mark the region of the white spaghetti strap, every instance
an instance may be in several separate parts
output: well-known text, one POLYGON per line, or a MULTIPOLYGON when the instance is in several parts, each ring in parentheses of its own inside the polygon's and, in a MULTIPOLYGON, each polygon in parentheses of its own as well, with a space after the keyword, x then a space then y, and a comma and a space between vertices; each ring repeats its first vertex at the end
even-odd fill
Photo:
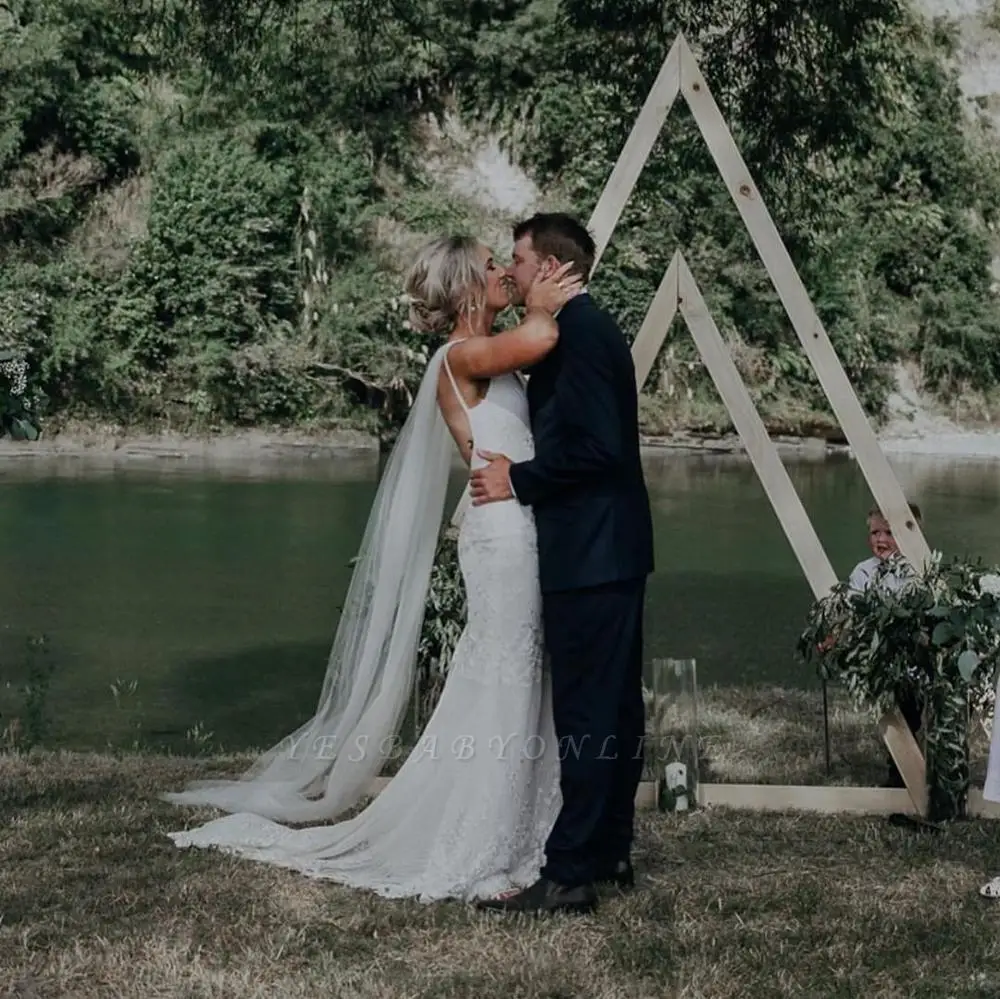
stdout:
POLYGON ((447 344, 445 350, 443 360, 444 366, 456 396, 463 410, 466 414, 471 419, 469 408, 461 392, 451 369, 448 359, 448 354, 451 348, 457 344, 463 342, 469 338, 462 339, 453 341, 447 344))

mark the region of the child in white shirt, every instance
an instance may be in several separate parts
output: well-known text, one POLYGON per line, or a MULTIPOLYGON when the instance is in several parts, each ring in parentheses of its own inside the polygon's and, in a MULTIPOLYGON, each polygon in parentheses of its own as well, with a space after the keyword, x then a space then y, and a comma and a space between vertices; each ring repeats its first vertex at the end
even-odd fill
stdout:
MULTIPOLYGON (((848 585, 851 590, 861 593, 874 584, 894 592, 901 587, 912 572, 908 563, 903 560, 889 524, 879 509, 875 507, 868 513, 868 542, 873 556, 857 564, 849 576, 848 585), (886 569, 883 575, 878 576, 879 568, 887 562, 894 562, 895 566, 886 569)), ((901 712, 915 737, 920 730, 922 723, 923 704, 921 699, 906 691, 898 691, 897 699, 901 712)), ((884 786, 905 788, 905 784, 891 756, 888 762, 888 776, 884 786)), ((910 510, 917 523, 922 525, 922 515, 918 504, 910 503, 910 510)))
MULTIPOLYGON (((874 582, 882 565, 887 562, 896 562, 897 566, 887 569, 878 581, 880 585, 891 591, 899 590, 912 571, 900 554, 898 546, 888 522, 877 508, 873 508, 868 515, 868 543, 874 555, 857 564, 850 574, 848 585, 854 592, 863 592, 874 582)), ((918 524, 922 524, 922 516, 919 506, 910 503, 911 513, 918 524)))

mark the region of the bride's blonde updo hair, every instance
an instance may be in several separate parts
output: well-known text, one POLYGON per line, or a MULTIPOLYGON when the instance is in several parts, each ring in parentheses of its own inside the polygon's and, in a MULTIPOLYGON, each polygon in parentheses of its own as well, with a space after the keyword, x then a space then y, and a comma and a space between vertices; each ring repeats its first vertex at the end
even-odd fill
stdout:
POLYGON ((454 235, 435 239, 422 248, 406 278, 405 290, 410 302, 409 321, 416 331, 431 334, 444 334, 452 330, 463 315, 480 310, 484 306, 487 292, 486 275, 479 241, 470 236, 454 235))

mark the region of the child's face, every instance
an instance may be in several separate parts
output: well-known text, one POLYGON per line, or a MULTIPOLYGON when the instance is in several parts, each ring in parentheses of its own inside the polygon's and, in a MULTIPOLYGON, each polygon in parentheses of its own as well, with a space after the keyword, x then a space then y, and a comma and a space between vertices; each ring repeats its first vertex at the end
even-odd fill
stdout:
POLYGON ((869 545, 873 554, 880 559, 885 559, 899 552, 898 546, 893 536, 892 530, 888 522, 883 517, 875 515, 868 519, 868 537, 869 545))

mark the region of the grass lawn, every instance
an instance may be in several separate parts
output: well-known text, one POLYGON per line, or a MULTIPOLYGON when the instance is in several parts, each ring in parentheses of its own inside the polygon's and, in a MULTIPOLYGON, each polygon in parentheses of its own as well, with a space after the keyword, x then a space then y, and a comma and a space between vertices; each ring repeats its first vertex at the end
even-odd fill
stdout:
MULTIPOLYGON (((161 803, 156 795, 196 776, 240 771, 246 759, 39 752, 0 756, 0 996, 152 999, 156 997, 309 997, 592 999, 687 997, 995 997, 1000 995, 1000 907, 977 896, 979 883, 1000 869, 1000 822, 968 821, 934 834, 896 828, 882 818, 754 814, 712 808, 679 817, 648 813, 641 818, 636 854, 640 885, 630 896, 607 895, 595 916, 516 922, 481 915, 463 904, 393 902, 208 851, 178 851, 163 834, 207 815, 161 803)), ((823 780, 822 739, 809 699, 761 692, 740 704, 720 694, 707 697, 701 728, 713 779, 823 780)), ((880 751, 865 722, 838 705, 834 718, 834 781, 876 783, 885 771, 880 751)))

